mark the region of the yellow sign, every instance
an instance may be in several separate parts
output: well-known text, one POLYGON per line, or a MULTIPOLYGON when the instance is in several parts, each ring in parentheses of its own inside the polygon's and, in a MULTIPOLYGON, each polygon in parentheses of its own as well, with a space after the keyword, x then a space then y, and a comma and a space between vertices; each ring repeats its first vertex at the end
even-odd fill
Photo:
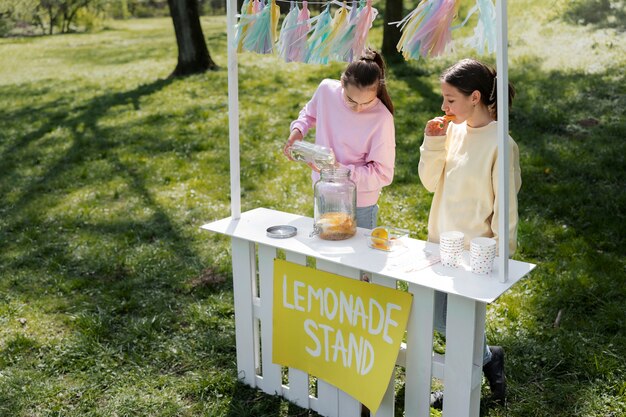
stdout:
POLYGON ((377 411, 388 385, 397 357, 408 319, 413 294, 348 278, 277 259, 274 264, 273 343, 273 363, 303 370, 343 390, 368 407, 373 415, 377 411))

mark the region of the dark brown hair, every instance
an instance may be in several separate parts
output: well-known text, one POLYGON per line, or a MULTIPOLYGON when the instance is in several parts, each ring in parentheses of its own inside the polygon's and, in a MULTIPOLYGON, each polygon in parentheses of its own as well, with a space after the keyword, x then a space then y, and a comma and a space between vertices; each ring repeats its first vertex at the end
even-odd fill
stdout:
POLYGON ((381 101, 385 105, 393 116, 394 110, 393 104, 386 88, 385 73, 385 64, 381 55, 374 50, 366 49, 361 57, 348 65, 341 77, 342 86, 351 85, 361 88, 373 87, 377 85, 377 96, 381 101))
MULTIPOLYGON (((456 88, 465 95, 469 96, 475 91, 479 91, 481 95, 481 102, 486 105, 495 121, 497 118, 497 75, 494 69, 474 59, 463 59, 442 73, 440 80, 456 88)), ((509 106, 511 106, 516 93, 514 88, 509 82, 508 89, 508 96, 509 106)))

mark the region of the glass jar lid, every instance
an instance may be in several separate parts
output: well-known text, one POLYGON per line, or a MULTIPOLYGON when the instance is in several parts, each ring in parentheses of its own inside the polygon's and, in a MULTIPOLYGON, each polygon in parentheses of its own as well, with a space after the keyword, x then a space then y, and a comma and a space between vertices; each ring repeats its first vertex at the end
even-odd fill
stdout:
POLYGON ((293 226, 285 225, 275 225, 277 226, 272 226, 266 229, 267 236, 273 238, 279 238, 279 239, 292 237, 297 234, 297 228, 293 226))

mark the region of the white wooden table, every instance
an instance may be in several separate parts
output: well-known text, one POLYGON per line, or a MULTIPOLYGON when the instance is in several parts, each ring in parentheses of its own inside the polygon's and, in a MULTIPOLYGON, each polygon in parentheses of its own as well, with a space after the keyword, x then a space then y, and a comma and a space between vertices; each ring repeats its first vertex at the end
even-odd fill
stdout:
MULTIPOLYGON (((321 380, 317 380, 317 390, 311 390, 309 375, 297 369, 284 370, 272 362, 272 337, 273 261, 279 249, 284 251, 288 261, 305 265, 308 259, 315 259, 316 268, 358 280, 363 272, 371 273, 371 283, 396 288, 398 281, 406 282, 414 297, 405 342, 399 353, 397 364, 405 367, 405 417, 428 417, 432 376, 443 380, 445 398, 443 412, 444 417, 478 417, 482 376, 483 338, 486 305, 494 301, 534 268, 533 264, 509 260, 509 280, 502 284, 498 278, 497 266, 490 276, 476 275, 470 272, 467 254, 459 269, 447 268, 438 263, 429 265, 428 257, 438 257, 438 245, 409 238, 403 239, 405 247, 393 252, 378 251, 368 247, 364 229, 358 229, 356 236, 342 241, 327 241, 311 236, 313 218, 262 208, 244 212, 238 220, 226 218, 202 226, 203 229, 231 236, 234 291, 237 362, 239 378, 245 383, 273 395, 277 394, 300 406, 330 417, 360 417, 360 404, 354 398, 321 380), (434 290, 448 293, 448 299, 445 356, 432 353, 434 290), (292 225, 298 229, 297 236, 285 239, 276 239, 266 236, 266 228, 276 225, 292 225)), ((394 416, 394 373, 376 417, 394 416)))

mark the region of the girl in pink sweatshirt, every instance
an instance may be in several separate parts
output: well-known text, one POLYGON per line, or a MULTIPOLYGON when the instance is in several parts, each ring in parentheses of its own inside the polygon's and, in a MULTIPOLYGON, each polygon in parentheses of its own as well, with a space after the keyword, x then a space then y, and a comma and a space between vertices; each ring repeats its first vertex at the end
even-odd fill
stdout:
MULTIPOLYGON (((377 203, 382 188, 392 182, 395 162, 395 131, 393 115, 393 105, 385 86, 385 66, 381 55, 374 51, 367 49, 363 56, 349 64, 339 80, 326 79, 322 81, 311 99, 300 112, 299 117, 291 123, 289 139, 284 147, 284 154, 290 159, 288 148, 296 141, 303 139, 311 128, 315 128, 315 143, 333 150, 339 166, 350 169, 352 179, 357 185, 357 226, 371 229, 376 226, 378 207, 377 203)), ((313 171, 312 178, 315 183, 319 177, 319 173, 313 171)))

